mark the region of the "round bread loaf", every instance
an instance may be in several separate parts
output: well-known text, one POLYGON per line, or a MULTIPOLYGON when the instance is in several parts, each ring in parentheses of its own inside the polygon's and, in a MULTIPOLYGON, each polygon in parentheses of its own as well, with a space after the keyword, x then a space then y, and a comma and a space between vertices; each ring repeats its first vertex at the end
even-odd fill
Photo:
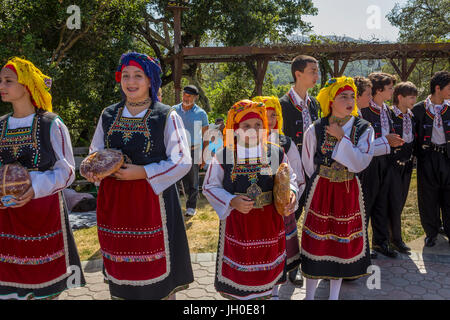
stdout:
POLYGON ((81 162, 80 167, 80 171, 81 175, 86 177, 87 173, 92 173, 96 177, 100 179, 104 178, 114 173, 120 169, 124 161, 123 154, 119 151, 111 149, 104 149, 93 153, 89 155, 81 162))
POLYGON ((273 194, 275 207, 278 213, 283 216, 287 216, 290 214, 285 207, 290 203, 290 177, 289 168, 286 163, 282 163, 279 167, 275 176, 273 194))
POLYGON ((23 195, 31 186, 31 179, 28 170, 20 164, 14 163, 12 164, 7 164, 0 167, 0 194, 1 200, 4 206, 10 206, 15 205, 14 199, 16 199, 23 195))

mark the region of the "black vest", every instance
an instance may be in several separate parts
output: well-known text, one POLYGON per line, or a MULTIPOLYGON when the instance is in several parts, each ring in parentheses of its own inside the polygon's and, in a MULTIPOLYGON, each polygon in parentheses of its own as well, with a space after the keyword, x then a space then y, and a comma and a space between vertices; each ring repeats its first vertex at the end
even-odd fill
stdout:
POLYGON ((222 165, 224 171, 223 188, 231 194, 240 193, 246 193, 248 189, 254 181, 257 185, 261 188, 262 192, 272 191, 274 183, 274 176, 276 173, 271 170, 270 160, 271 158, 271 152, 278 152, 278 165, 282 162, 284 155, 282 148, 274 144, 269 143, 270 147, 268 147, 268 155, 269 163, 264 164, 262 160, 255 163, 240 164, 234 163, 227 163, 227 148, 225 147, 218 152, 216 156, 218 160, 222 165), (260 174, 265 171, 270 174, 260 174))
MULTIPOLYGON (((429 146, 433 143, 431 142, 434 120, 434 116, 428 112, 425 107, 425 101, 422 101, 414 106, 412 110, 416 120, 416 140, 417 152, 420 156, 428 152, 424 146, 429 146)), ((443 126, 446 142, 447 155, 450 159, 450 108, 447 106, 442 112, 441 117, 442 115, 443 126)))
MULTIPOLYGON (((382 137, 382 129, 380 117, 380 111, 376 110, 376 109, 369 106, 369 107, 361 109, 360 108, 361 115, 362 113, 362 118, 371 123, 375 133, 375 139, 382 137)), ((389 110, 388 109, 387 116, 388 114, 389 126, 389 133, 393 133, 392 119, 391 119, 389 110)))
MULTIPOLYGON (((330 166, 336 161, 332 157, 333 151, 337 142, 337 139, 331 136, 330 139, 326 139, 326 128, 329 124, 329 116, 318 120, 314 122, 314 127, 317 141, 317 145, 316 150, 314 157, 314 162, 318 167, 321 165, 330 166)), ((361 136, 367 129, 371 124, 367 121, 358 117, 355 117, 352 127, 350 138, 352 142, 355 146, 357 145, 361 136)))
MULTIPOLYGON (((297 147, 300 154, 302 153, 303 137, 304 134, 303 129, 303 119, 302 112, 296 108, 293 102, 290 98, 288 94, 279 99, 282 108, 283 124, 283 131, 286 136, 291 138, 294 143, 297 147)), ((310 97, 310 99, 308 102, 308 107, 312 122, 317 121, 320 107, 319 103, 315 99, 314 97, 310 97)))
POLYGON ((144 117, 140 119, 123 117, 122 115, 124 108, 124 101, 108 107, 102 112, 102 122, 104 134, 104 143, 106 148, 121 150, 131 163, 138 165, 144 165, 168 159, 167 158, 166 149, 164 142, 164 130, 169 112, 172 110, 169 106, 154 101, 144 117))
POLYGON ((11 114, 4 115, 0 119, 1 136, 0 137, 0 159, 1 165, 17 162, 28 169, 34 171, 45 171, 51 169, 55 163, 56 159, 50 138, 50 131, 52 123, 58 116, 53 113, 38 110, 35 116, 31 127, 12 129, 8 129, 8 120, 11 114))
MULTIPOLYGON (((399 147, 391 147, 391 152, 389 157, 391 161, 398 162, 396 161, 405 162, 411 160, 414 152, 415 144, 414 139, 411 143, 406 143, 399 147)), ((390 116, 392 120, 393 128, 393 132, 403 137, 403 119, 400 115, 396 116, 393 110, 390 110, 390 116)), ((416 135, 415 128, 415 117, 413 116, 411 117, 412 131, 413 139, 416 135)))

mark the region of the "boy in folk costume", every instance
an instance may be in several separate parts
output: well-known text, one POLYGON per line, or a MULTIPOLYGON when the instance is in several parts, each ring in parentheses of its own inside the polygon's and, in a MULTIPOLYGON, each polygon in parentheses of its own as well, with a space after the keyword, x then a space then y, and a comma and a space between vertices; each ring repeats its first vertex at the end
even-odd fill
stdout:
POLYGON ((368 76, 372 83, 372 93, 373 99, 370 103, 368 108, 361 109, 362 118, 370 122, 375 132, 375 137, 373 159, 368 168, 361 173, 361 177, 367 214, 368 218, 370 218, 373 232, 372 245, 374 250, 387 256, 395 258, 398 253, 389 245, 389 228, 388 209, 389 171, 390 164, 389 155, 391 152, 391 147, 398 147, 403 145, 404 141, 399 134, 394 132, 391 118, 389 108, 384 102, 391 99, 393 94, 393 87, 396 81, 394 76, 384 73, 373 73, 368 76))
POLYGON ((357 109, 355 101, 356 89, 352 78, 344 77, 330 79, 321 90, 317 98, 321 105, 324 117, 314 122, 305 133, 302 156, 304 168, 312 183, 307 196, 301 241, 302 271, 306 281, 306 300, 314 299, 318 279, 330 279, 330 300, 338 299, 342 279, 354 279, 366 275, 370 260, 364 203, 360 181, 356 175, 369 165, 373 155, 373 140, 374 132, 369 123, 357 116, 357 109))
POLYGON ((2 101, 12 103, 13 112, 0 117, 1 136, 0 141, 0 166, 6 166, 13 163, 18 163, 29 171, 31 186, 20 198, 15 200, 15 205, 7 207, 1 204, 0 209, 0 299, 54 299, 70 285, 83 286, 85 282, 73 235, 69 224, 68 213, 62 190, 68 187, 75 179, 75 165, 69 132, 60 118, 52 112, 52 98, 50 93, 51 79, 45 75, 29 61, 13 57, 0 71, 0 92, 2 101))
POLYGON ((401 147, 391 148, 391 153, 389 157, 390 165, 388 168, 390 181, 388 184, 389 188, 388 195, 388 215, 390 227, 390 239, 392 247, 396 250, 402 253, 408 253, 411 249, 403 242, 401 232, 401 214, 406 201, 409 189, 413 167, 413 156, 415 144, 415 120, 411 110, 416 102, 418 91, 414 84, 410 82, 401 82, 395 86, 394 90, 393 105, 390 116, 393 124, 393 131, 400 135, 405 142, 401 147))
MULTIPOLYGON (((236 299, 249 299, 270 298, 273 287, 283 280, 286 269, 286 238, 283 217, 276 211, 273 201, 274 176, 280 163, 288 163, 287 157, 280 147, 267 142, 267 118, 264 104, 242 99, 229 110, 225 130, 225 147, 213 158, 206 174, 203 186, 203 193, 220 217, 220 229, 216 269, 215 286, 217 291, 227 298, 236 299)), ((295 175, 289 165, 291 194, 290 203, 286 206, 287 211, 293 213, 297 204, 297 184, 295 175)))
POLYGON ((439 71, 433 75, 430 84, 431 95, 426 100, 416 104, 412 110, 416 119, 417 145, 417 184, 419 211, 422 225, 426 233, 425 246, 430 247, 435 246, 440 225, 440 214, 442 214, 442 221, 444 232, 450 239, 450 110, 450 71, 439 71))
MULTIPOLYGON (((292 139, 292 140, 297 147, 300 155, 302 153, 303 135, 306 130, 313 121, 317 120, 320 108, 319 104, 314 97, 309 96, 307 91, 314 87, 319 78, 319 70, 318 61, 312 57, 304 55, 299 55, 292 60, 291 69, 294 84, 287 94, 286 94, 279 100, 282 108, 283 128, 284 135, 292 139)), ((302 286, 303 282, 300 272, 295 271, 289 272, 289 279, 295 286, 302 286)), ((305 193, 299 200, 299 207, 295 214, 297 221, 300 217, 305 203, 305 193)), ((307 184, 309 178, 305 176, 307 184)))
POLYGON ((157 96, 161 83, 160 75, 161 71, 158 61, 143 54, 133 52, 122 55, 116 74, 124 99, 120 102, 104 109, 101 116, 90 147, 90 152, 108 148, 121 150, 124 155, 126 162, 118 172, 100 181, 91 174, 86 178, 91 181, 100 183, 97 212, 98 232, 101 251, 103 256, 105 277, 108 282, 112 298, 123 299, 174 299, 177 291, 184 289, 193 281, 193 276, 184 222, 175 183, 188 172, 191 166, 191 157, 183 124, 180 118, 172 108, 159 102, 157 96))
MULTIPOLYGON (((268 120, 269 136, 269 141, 276 144, 280 145, 283 149, 296 176, 296 180, 299 192, 298 193, 299 197, 301 196, 305 188, 305 177, 300 155, 297 148, 289 137, 285 136, 282 131, 283 123, 281 108, 278 98, 273 96, 265 96, 261 97, 256 97, 251 100, 264 103, 266 110, 268 120)), ((287 272, 297 270, 300 263, 300 254, 297 227, 297 222, 294 215, 288 215, 284 220, 286 232, 287 272)), ((278 286, 275 286, 272 295, 274 297, 278 296, 278 286)))

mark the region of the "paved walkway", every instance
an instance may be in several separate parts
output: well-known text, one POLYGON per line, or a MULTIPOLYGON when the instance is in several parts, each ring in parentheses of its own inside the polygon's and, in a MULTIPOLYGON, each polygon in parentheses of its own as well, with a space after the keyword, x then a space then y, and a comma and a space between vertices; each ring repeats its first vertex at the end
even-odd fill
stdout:
MULTIPOLYGON (((413 251, 411 255, 401 255, 395 259, 388 258, 381 255, 376 259, 372 260, 373 265, 378 266, 380 276, 379 287, 377 289, 376 272, 371 278, 367 277, 353 281, 343 282, 340 294, 340 300, 423 300, 450 300, 450 247, 446 238, 440 236, 436 249, 423 248, 423 239, 419 239, 412 244, 413 251), (367 282, 375 288, 369 290, 367 282)), ((205 253, 191 255, 195 281, 187 290, 177 293, 177 300, 225 300, 214 290, 214 278, 216 253, 205 253)), ((101 260, 84 263, 87 285, 83 288, 69 289, 60 296, 60 300, 108 300, 110 297, 107 285, 103 283, 103 277, 101 271, 101 260)), ((297 289, 288 282, 280 287, 280 299, 287 300, 302 300, 305 296, 305 286, 297 289)), ((320 280, 315 299, 328 299, 329 287, 329 281, 320 280)))

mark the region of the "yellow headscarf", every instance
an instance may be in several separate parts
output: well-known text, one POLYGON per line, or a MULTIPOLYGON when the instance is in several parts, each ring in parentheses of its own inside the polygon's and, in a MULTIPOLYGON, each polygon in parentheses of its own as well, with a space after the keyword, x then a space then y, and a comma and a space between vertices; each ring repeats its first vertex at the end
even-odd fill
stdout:
MULTIPOLYGON (((263 129, 268 130, 268 124, 266 112, 264 104, 260 102, 254 102, 250 100, 240 100, 232 106, 228 112, 226 126, 225 126, 223 135, 225 138, 224 145, 227 145, 227 130, 232 130, 234 133, 235 125, 240 123, 242 118, 249 113, 255 113, 259 115, 263 122, 263 129)), ((232 140, 228 142, 233 143, 232 140)))
POLYGON ((27 60, 16 57, 14 57, 6 63, 4 67, 13 67, 18 77, 18 82, 26 87, 30 93, 32 102, 35 107, 51 112, 52 110, 52 97, 49 91, 52 83, 52 79, 41 72, 34 64, 27 60))
POLYGON ((257 96, 252 99, 252 101, 265 103, 264 104, 266 108, 266 109, 271 108, 275 109, 277 120, 277 125, 279 134, 285 135, 284 134, 282 130, 283 126, 283 124, 282 109, 279 101, 277 97, 273 96, 257 96))
MULTIPOLYGON (((342 88, 348 86, 352 88, 354 92, 356 97, 357 93, 357 89, 352 78, 350 77, 343 76, 338 78, 332 78, 327 81, 325 85, 320 91, 316 98, 320 104, 322 111, 323 117, 328 116, 331 112, 330 108, 331 102, 333 102, 335 98, 337 92, 342 88)), ((356 98, 355 100, 354 107, 351 113, 354 116, 358 116, 358 111, 356 103, 356 98)))

